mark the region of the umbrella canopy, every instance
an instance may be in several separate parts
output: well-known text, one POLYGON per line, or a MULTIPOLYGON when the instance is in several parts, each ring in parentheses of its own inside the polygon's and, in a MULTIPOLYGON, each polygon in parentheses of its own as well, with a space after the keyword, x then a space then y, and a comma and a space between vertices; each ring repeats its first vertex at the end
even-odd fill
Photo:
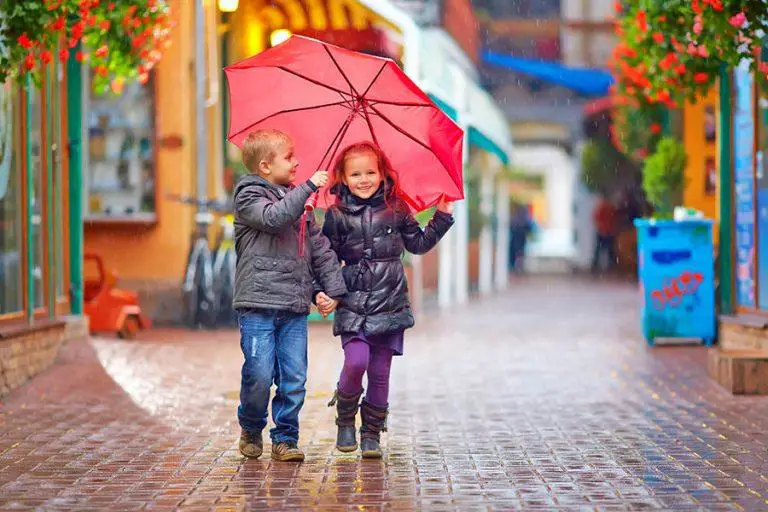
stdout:
MULTIPOLYGON (((250 132, 259 129, 278 129, 293 137, 300 162, 297 179, 307 179, 318 169, 331 170, 334 158, 341 149, 355 142, 370 141, 380 147, 390 160, 396 172, 403 198, 415 212, 435 205, 442 197, 449 201, 463 199, 462 157, 463 131, 416 86, 392 60, 355 52, 301 36, 294 36, 285 42, 257 55, 225 68, 229 88, 230 112, 229 140, 240 147, 250 132)), ((322 205, 327 194, 321 194, 322 205)))

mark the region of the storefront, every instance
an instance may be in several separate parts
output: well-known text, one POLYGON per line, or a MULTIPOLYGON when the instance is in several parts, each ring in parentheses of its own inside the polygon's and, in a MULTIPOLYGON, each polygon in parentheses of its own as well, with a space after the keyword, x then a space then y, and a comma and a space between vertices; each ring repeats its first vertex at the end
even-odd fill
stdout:
POLYGON ((69 190, 66 118, 66 73, 61 64, 54 62, 49 65, 43 77, 41 89, 30 82, 24 87, 12 81, 0 85, 0 362, 0 397, 49 365, 55 357, 60 343, 74 332, 84 334, 82 319, 64 319, 70 312, 69 231, 69 190))
MULTIPOLYGON (((85 68, 82 75, 84 103, 82 111, 84 244, 86 253, 94 253, 103 259, 105 268, 117 274, 120 288, 137 291, 143 311, 156 322, 178 322, 182 316, 181 285, 194 228, 195 207, 177 201, 178 196, 197 197, 195 74, 189 64, 194 62, 195 1, 179 0, 172 11, 176 25, 171 34, 170 45, 145 84, 130 81, 119 95, 111 93, 99 95, 90 90, 91 69, 85 68)), ((223 197, 221 121, 221 105, 218 99, 219 64, 218 57, 218 9, 215 2, 207 2, 205 9, 206 53, 210 60, 206 62, 209 101, 205 103, 207 143, 207 197, 223 197)))
POLYGON ((734 279, 733 294, 736 313, 768 315, 768 161, 765 156, 768 151, 768 86, 764 80, 757 80, 747 66, 743 65, 734 70, 732 83, 733 91, 733 124, 732 158, 733 164, 733 254, 734 258, 733 273, 734 279))

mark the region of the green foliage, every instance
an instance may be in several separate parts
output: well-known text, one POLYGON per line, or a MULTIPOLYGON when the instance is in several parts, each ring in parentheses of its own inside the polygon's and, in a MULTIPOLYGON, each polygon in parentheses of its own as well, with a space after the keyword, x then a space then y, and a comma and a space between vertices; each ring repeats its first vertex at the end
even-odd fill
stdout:
POLYGON ((31 74, 33 83, 40 84, 42 72, 56 58, 65 63, 70 57, 70 50, 83 42, 83 52, 75 56, 79 60, 87 60, 94 71, 93 86, 98 93, 111 89, 118 95, 127 80, 138 79, 143 82, 148 80, 149 72, 160 59, 169 42, 168 38, 172 25, 168 3, 164 0, 17 0, 0 2, 0 44, 5 50, 0 57, 0 82, 9 78, 22 79, 31 74))
POLYGON ((682 194, 685 184, 685 177, 686 155, 684 146, 677 140, 668 137, 661 140, 658 145, 655 153, 646 159, 643 170, 643 186, 647 199, 654 206, 656 218, 671 218, 675 206, 679 206, 682 201, 682 194))
POLYGON ((736 66, 744 59, 750 59, 753 70, 768 75, 768 66, 757 59, 763 34, 768 33, 768 18, 764 0, 639 0, 625 3, 620 12, 616 31, 621 40, 614 52, 618 91, 635 106, 647 104, 661 104, 670 107, 679 106, 684 99, 693 100, 706 94, 715 83, 722 65, 736 66))
POLYGON ((634 170, 624 156, 607 140, 597 138, 587 142, 581 157, 581 180, 590 192, 595 193, 610 194, 633 179, 632 175, 634 170))

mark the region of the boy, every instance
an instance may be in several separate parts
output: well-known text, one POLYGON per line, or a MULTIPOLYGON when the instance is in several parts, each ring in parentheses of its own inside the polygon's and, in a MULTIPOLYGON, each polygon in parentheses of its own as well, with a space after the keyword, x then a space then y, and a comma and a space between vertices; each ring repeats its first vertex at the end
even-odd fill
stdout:
POLYGON ((242 454, 250 458, 258 458, 263 452, 262 431, 267 423, 270 389, 273 382, 278 387, 271 406, 275 428, 270 431, 272 442, 272 459, 282 461, 303 461, 305 454, 297 447, 299 430, 298 416, 304 400, 307 369, 307 317, 314 291, 313 276, 332 300, 347 293, 339 262, 328 241, 314 224, 307 226, 303 257, 299 250, 302 215, 307 198, 328 182, 328 173, 319 170, 307 182, 292 186, 298 165, 290 137, 277 130, 260 130, 250 134, 242 146, 243 161, 249 172, 237 185, 234 200, 237 261, 234 306, 238 313, 242 349, 245 359, 242 369, 238 418, 242 429, 239 447, 242 454))

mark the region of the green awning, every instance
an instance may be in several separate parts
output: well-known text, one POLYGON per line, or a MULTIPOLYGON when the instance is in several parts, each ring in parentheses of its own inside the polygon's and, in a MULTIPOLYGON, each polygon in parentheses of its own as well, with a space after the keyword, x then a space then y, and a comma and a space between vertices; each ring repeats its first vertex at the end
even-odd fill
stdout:
MULTIPOLYGON (((471 126, 468 135, 469 139, 468 141, 470 145, 473 145, 490 153, 497 155, 500 160, 506 165, 509 163, 509 156, 495 143, 477 129, 471 126)), ((430 99, 445 113, 453 120, 457 120, 457 110, 433 94, 429 94, 430 99)))
POLYGON ((469 127, 469 144, 475 146, 488 152, 496 155, 505 166, 509 163, 509 157, 505 151, 503 150, 495 143, 474 127, 469 127))

